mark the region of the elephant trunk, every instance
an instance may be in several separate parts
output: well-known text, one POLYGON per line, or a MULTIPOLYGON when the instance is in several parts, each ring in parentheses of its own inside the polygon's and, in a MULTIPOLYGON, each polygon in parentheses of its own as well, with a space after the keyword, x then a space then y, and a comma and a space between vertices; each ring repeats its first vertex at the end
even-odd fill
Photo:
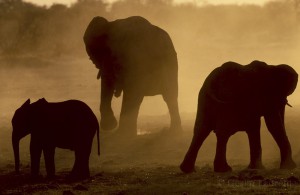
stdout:
POLYGON ((115 117, 111 106, 111 102, 113 97, 114 89, 114 84, 112 80, 106 78, 102 78, 101 83, 101 101, 100 106, 101 118, 100 125, 103 130, 109 130, 114 129, 117 125, 117 121, 115 117))
POLYGON ((14 154, 15 162, 15 170, 18 174, 19 172, 20 161, 19 150, 19 143, 20 139, 13 134, 12 138, 12 142, 14 154))
POLYGON ((101 77, 101 70, 99 69, 97 76, 97 79, 98 81, 101 77))

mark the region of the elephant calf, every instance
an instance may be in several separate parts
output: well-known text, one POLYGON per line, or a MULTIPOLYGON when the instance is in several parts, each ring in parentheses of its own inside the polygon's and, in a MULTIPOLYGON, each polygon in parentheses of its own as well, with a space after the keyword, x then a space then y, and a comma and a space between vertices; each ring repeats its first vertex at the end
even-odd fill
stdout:
POLYGON ((73 150, 75 151, 75 162, 70 177, 76 179, 81 179, 89 176, 89 158, 91 151, 93 138, 97 130, 98 151, 98 155, 100 155, 99 146, 99 127, 97 118, 89 107, 83 102, 76 100, 72 100, 56 103, 49 103, 43 98, 31 104, 29 99, 19 108, 16 111, 13 117, 12 122, 13 129, 12 136, 12 142, 15 159, 15 168, 18 173, 19 171, 19 143, 20 139, 31 133, 30 149, 31 163, 31 173, 33 177, 37 177, 39 174, 40 159, 42 151, 44 155, 46 169, 48 177, 53 177, 55 173, 54 155, 56 147, 73 150))
POLYGON ((285 129, 284 121, 285 105, 289 105, 286 97, 293 93, 296 87, 298 79, 298 75, 293 68, 287 65, 282 65, 274 66, 258 61, 254 61, 248 65, 243 66, 233 62, 228 62, 212 71, 205 81, 199 93, 198 100, 198 107, 194 130, 194 135, 188 151, 180 167, 183 172, 193 172, 198 151, 206 138, 213 129, 217 137, 217 148, 214 163, 214 171, 221 172, 231 171, 231 167, 227 164, 226 157, 226 147, 229 137, 238 131, 246 131, 249 140, 250 148, 250 163, 248 168, 253 169, 263 168, 261 157, 262 153, 260 135, 260 117, 264 117, 267 127, 280 149, 281 157, 281 161, 280 168, 287 169, 291 169, 297 167, 292 158, 292 153, 290 144, 285 129))

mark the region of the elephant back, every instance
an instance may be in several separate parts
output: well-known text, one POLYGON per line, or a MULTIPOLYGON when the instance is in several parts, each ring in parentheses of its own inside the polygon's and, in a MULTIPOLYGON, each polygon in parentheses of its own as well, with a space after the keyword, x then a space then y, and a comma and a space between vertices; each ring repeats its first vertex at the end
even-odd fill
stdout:
POLYGON ((226 62, 221 66, 217 68, 209 75, 204 84, 205 93, 207 93, 219 102, 226 103, 236 104, 240 104, 244 105, 248 103, 253 100, 257 100, 262 98, 262 94, 264 94, 267 87, 267 85, 265 82, 268 75, 269 66, 263 62, 255 61, 247 65, 243 65, 233 62, 226 62))
POLYGON ((97 41, 94 40, 100 37, 106 33, 107 26, 108 22, 106 19, 102 17, 97 16, 95 17, 94 17, 88 25, 83 38, 86 45, 90 45, 97 41))
POLYGON ((109 34, 109 39, 108 44, 110 47, 115 62, 121 70, 122 74, 126 75, 125 86, 134 86, 142 83, 143 85, 140 90, 147 88, 150 94, 154 94, 161 90, 156 86, 166 87, 172 82, 177 83, 177 74, 178 68, 177 55, 171 39, 167 32, 160 28, 152 24, 144 18, 137 16, 131 17, 110 22, 108 34, 109 34), (154 88, 157 92, 153 92, 154 88))
POLYGON ((206 79, 202 88, 201 91, 206 94, 211 98, 216 101, 222 103, 233 103, 239 100, 240 99, 240 95, 241 83, 236 81, 241 81, 243 78, 241 70, 242 70, 242 65, 238 64, 234 62, 228 62, 221 65, 223 66, 218 67, 212 71, 206 79))
POLYGON ((271 107, 278 106, 278 102, 285 104, 287 96, 291 94, 295 89, 297 84, 298 78, 296 71, 287 65, 269 65, 260 61, 254 61, 247 65, 243 65, 233 62, 227 62, 213 70, 209 76, 206 79, 200 93, 204 94, 205 98, 202 100, 206 101, 206 98, 213 100, 215 102, 226 106, 239 105, 234 107, 239 107, 249 111, 261 108, 262 110, 266 107, 271 107))
POLYGON ((177 64, 163 63, 168 61, 167 60, 175 55, 176 57, 176 52, 170 37, 167 32, 160 28, 151 24, 150 22, 143 18, 138 16, 135 16, 124 19, 121 19, 111 22, 109 26, 109 44, 111 47, 112 52, 120 62, 121 64, 124 63, 126 67, 134 66, 135 69, 139 66, 149 67, 149 69, 155 69, 159 66, 166 65, 177 66, 177 64), (144 65, 146 64, 151 64, 151 66, 144 65))

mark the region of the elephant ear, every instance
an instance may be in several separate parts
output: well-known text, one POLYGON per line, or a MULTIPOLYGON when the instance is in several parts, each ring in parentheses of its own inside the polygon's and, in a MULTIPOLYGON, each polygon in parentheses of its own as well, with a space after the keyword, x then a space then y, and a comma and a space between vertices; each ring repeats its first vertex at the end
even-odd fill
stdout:
POLYGON ((40 103, 48 103, 46 99, 44 98, 39 99, 37 102, 40 103))
POLYGON ((87 27, 83 38, 85 43, 86 51, 90 58, 96 66, 99 70, 101 66, 101 62, 106 55, 108 49, 107 48, 108 35, 107 32, 108 26, 108 22, 105 18, 97 16, 98 17, 94 17, 87 27))
POLYGON ((30 99, 26 100, 25 102, 21 107, 21 108, 26 107, 30 105, 30 99))
POLYGON ((298 80, 298 75, 296 71, 291 67, 288 65, 283 64, 281 65, 275 66, 273 72, 273 80, 275 85, 274 88, 276 90, 275 94, 282 97, 286 97, 292 94, 296 88, 298 80))
POLYGON ((23 122, 25 117, 27 114, 28 109, 26 108, 29 108, 30 104, 30 99, 29 99, 25 101, 21 107, 16 110, 14 115, 12 119, 12 123, 13 125, 16 124, 20 123, 21 120, 21 124, 23 122))
POLYGON ((103 36, 105 33, 106 35, 108 21, 104 18, 98 16, 93 18, 87 27, 86 32, 85 30, 84 36, 83 38, 86 45, 89 45, 93 43, 97 38, 103 36))
POLYGON ((44 98, 42 98, 37 101, 31 104, 31 110, 32 114, 37 113, 42 113, 44 111, 48 104, 47 100, 44 98))
POLYGON ((234 103, 241 100, 241 95, 245 94, 242 92, 244 84, 243 79, 243 75, 241 75, 242 65, 238 64, 234 62, 226 62, 221 66, 215 69, 211 74, 208 79, 209 86, 208 89, 208 95, 212 97, 215 101, 222 103, 234 103))

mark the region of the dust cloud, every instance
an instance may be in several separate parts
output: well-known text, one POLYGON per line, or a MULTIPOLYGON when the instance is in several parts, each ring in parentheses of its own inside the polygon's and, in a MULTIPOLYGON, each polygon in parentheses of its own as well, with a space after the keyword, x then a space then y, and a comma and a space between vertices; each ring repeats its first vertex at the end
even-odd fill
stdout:
MULTIPOLYGON (((161 136, 153 135, 138 141, 134 144, 123 147, 118 145, 125 141, 121 139, 113 138, 113 133, 102 133, 102 154, 101 158, 102 166, 132 162, 139 163, 170 163, 177 166, 183 158, 191 139, 196 110, 198 93, 206 76, 216 67, 227 61, 235 61, 242 64, 247 64, 254 60, 260 60, 272 65, 287 64, 293 67, 296 71, 300 72, 299 44, 300 38, 300 5, 298 0, 277 1, 268 3, 263 6, 247 5, 207 5, 199 7, 189 4, 174 5, 171 0, 127 0, 116 2, 111 5, 95 0, 81 0, 69 7, 57 4, 47 8, 20 1, 0 1, 0 124, 0 167, 7 167, 7 164, 13 165, 13 157, 10 142, 11 125, 10 120, 15 110, 30 97, 33 102, 43 97, 52 102, 62 101, 68 99, 79 99, 87 103, 99 117, 100 83, 96 78, 97 70, 87 56, 82 38, 87 25, 92 18, 97 15, 105 17, 110 21, 135 15, 140 15, 168 32, 172 39, 177 53, 179 64, 179 106, 185 132, 184 136, 161 136), (106 138, 110 141, 105 143, 106 138)), ((144 98, 139 115, 138 124, 140 130, 158 131, 168 126, 169 122, 167 107, 161 96, 144 98)), ((299 87, 288 99, 293 108, 286 108, 286 126, 296 161, 300 163, 299 127, 300 91, 299 87)), ((230 163, 247 165, 249 158, 249 148, 246 133, 238 133, 230 139, 228 147, 228 158, 230 163)), ((263 123, 262 128, 263 159, 274 163, 279 160, 279 152, 275 143, 263 123)), ((198 162, 212 164, 215 150, 216 138, 211 134, 201 149, 198 158, 198 162)), ((121 98, 113 99, 113 108, 117 118, 120 111, 121 98)), ((28 137, 23 143, 24 153, 21 159, 29 159, 28 146, 28 137)), ((93 151, 92 159, 94 170, 99 167, 99 160, 93 151)))

